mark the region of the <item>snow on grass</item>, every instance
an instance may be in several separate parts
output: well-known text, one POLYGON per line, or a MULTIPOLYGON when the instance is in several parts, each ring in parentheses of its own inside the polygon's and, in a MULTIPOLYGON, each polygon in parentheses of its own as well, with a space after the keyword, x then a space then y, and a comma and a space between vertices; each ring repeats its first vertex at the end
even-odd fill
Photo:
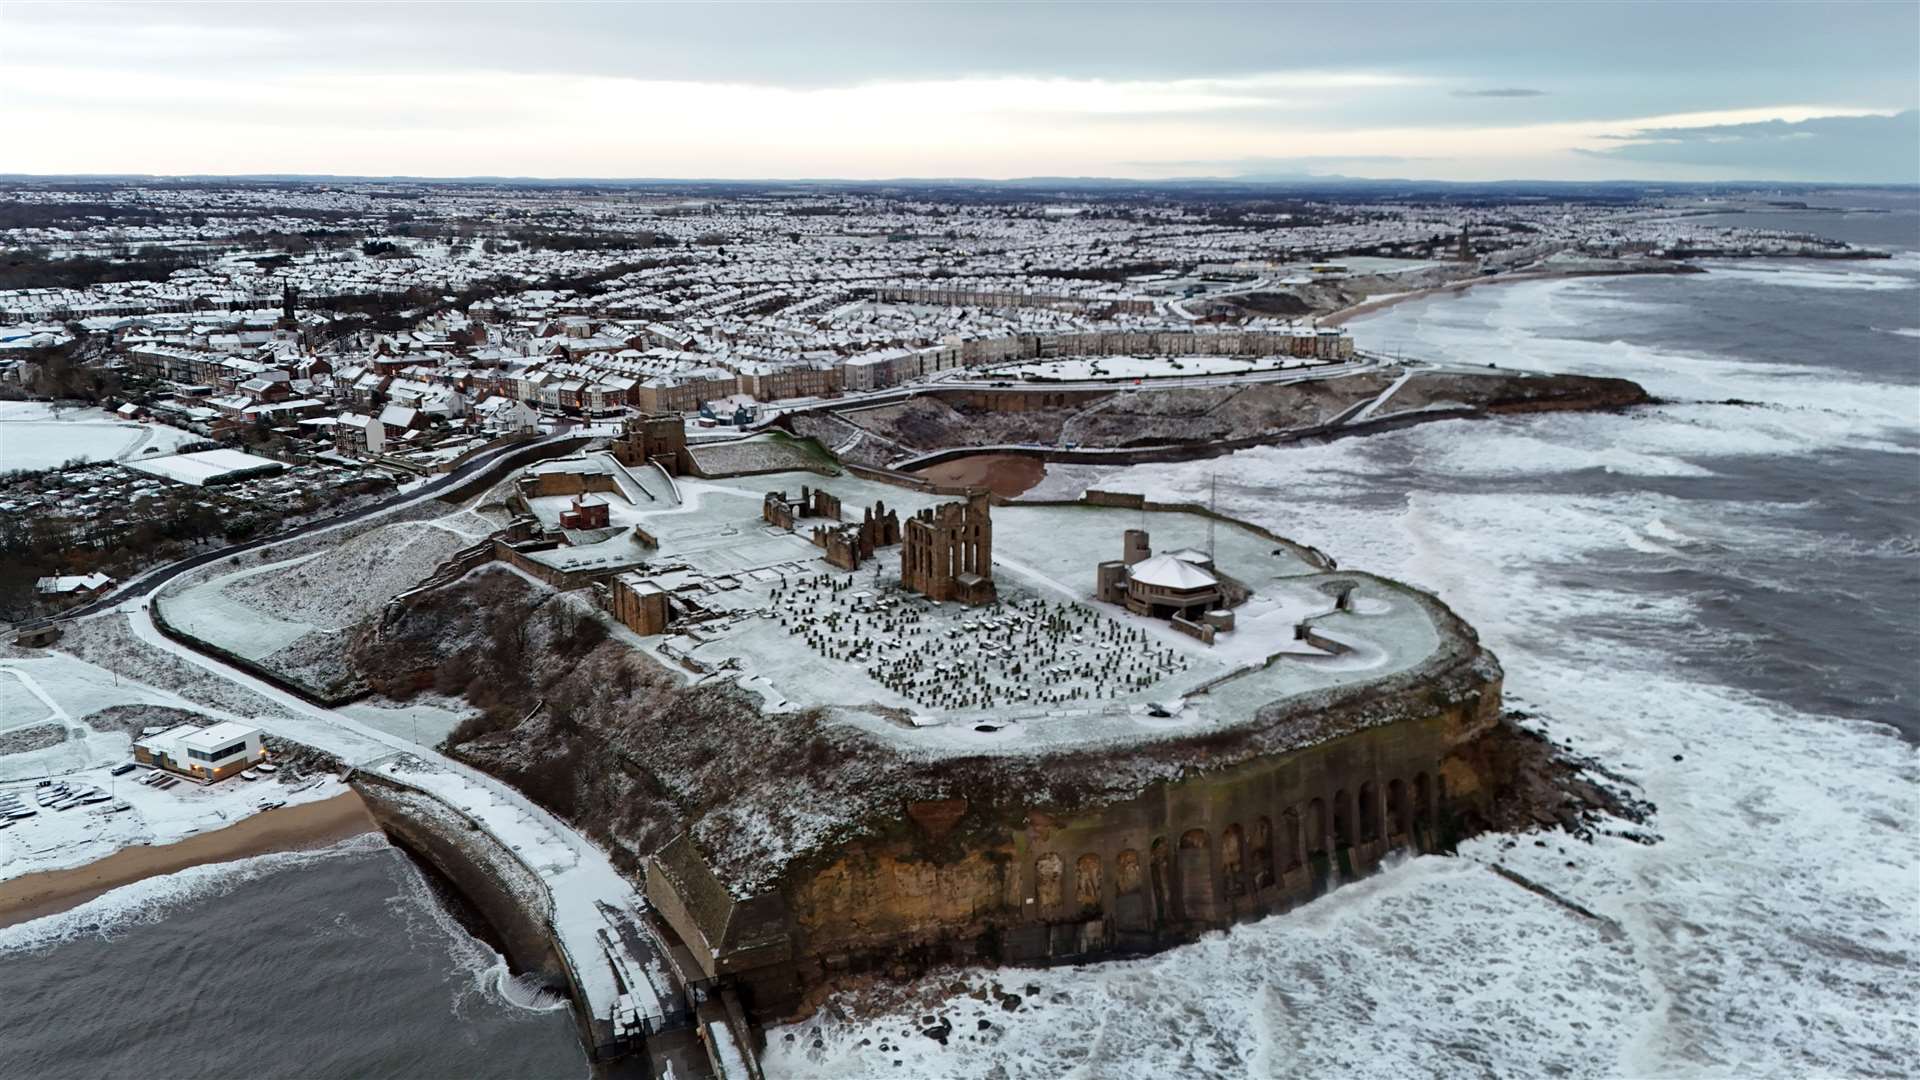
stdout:
POLYGON ((96 674, 90 678, 98 684, 96 702, 87 712, 133 701, 149 701, 205 710, 217 710, 248 718, 272 716, 282 711, 272 702, 244 688, 214 676, 164 649, 152 646, 130 631, 127 614, 113 613, 70 623, 59 642, 59 652, 85 662, 96 674), (171 694, 157 698, 127 697, 128 691, 112 685, 116 674, 123 683, 129 679, 154 687, 165 687, 171 694))
POLYGON ((44 402, 0 402, 0 472, 54 468, 75 460, 96 461, 137 459, 169 453, 185 445, 205 441, 203 436, 158 423, 125 421, 101 409, 88 408, 55 410, 44 402))
POLYGON ((307 561, 317 558, 320 553, 311 553, 293 559, 237 571, 203 580, 169 595, 163 606, 168 619, 186 632, 251 660, 261 660, 317 629, 312 623, 281 618, 251 595, 242 595, 242 586, 256 577, 286 574, 307 561))
POLYGON ((53 709, 30 690, 15 673, 0 669, 0 731, 36 725, 53 715, 53 709))
POLYGON ((277 565, 270 573, 245 572, 227 577, 224 591, 233 601, 277 619, 304 624, 309 628, 344 629, 375 612, 388 600, 424 580, 451 554, 471 542, 460 533, 421 522, 406 522, 383 526, 321 551, 315 556, 277 565))
POLYGON ((381 698, 368 699, 342 706, 339 711, 377 730, 429 747, 439 745, 460 721, 479 712, 463 700, 423 693, 403 703, 381 698))

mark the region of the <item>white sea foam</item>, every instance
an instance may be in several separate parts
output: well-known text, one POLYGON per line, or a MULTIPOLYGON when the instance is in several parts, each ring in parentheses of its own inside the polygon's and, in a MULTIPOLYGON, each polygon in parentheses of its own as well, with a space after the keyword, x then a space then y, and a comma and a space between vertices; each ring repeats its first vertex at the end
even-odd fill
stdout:
POLYGON ((388 902, 389 909, 403 922, 407 938, 417 948, 443 951, 455 968, 450 1006, 454 1016, 465 1020, 468 1003, 476 999, 505 1004, 534 1013, 567 1008, 571 1002, 563 995, 552 993, 536 979, 512 973, 506 958, 486 943, 472 936, 443 904, 419 867, 410 860, 402 860, 395 871, 400 892, 388 902))
POLYGON ((265 854, 242 859, 192 867, 174 873, 144 879, 109 891, 70 910, 0 929, 0 953, 43 949, 91 933, 110 941, 122 929, 158 923, 179 907, 226 895, 241 885, 284 870, 364 854, 387 847, 383 836, 368 832, 324 848, 265 854))
POLYGON ((1091 485, 1179 499, 1217 472, 1223 507, 1366 568, 1430 587, 1473 624, 1506 665, 1506 698, 1559 739, 1619 770, 1656 805, 1654 845, 1606 835, 1586 846, 1560 834, 1476 839, 1456 859, 1417 858, 1292 912, 1147 959, 1071 969, 960 976, 972 988, 992 978, 1027 999, 1016 1013, 947 989, 955 975, 925 980, 925 1000, 867 1020, 817 1017, 770 1033, 770 1076, 1108 1077, 1286 1075, 1417 1076, 1913 1074, 1920 1066, 1907 1006, 1920 995, 1920 842, 1911 813, 1920 757, 1886 728, 1769 703, 1685 663, 1685 649, 1704 649, 1697 597, 1609 589, 1600 574, 1568 575, 1596 564, 1744 563, 1834 544, 1786 521, 1792 507, 1686 500, 1643 489, 1574 496, 1483 483, 1610 459, 1637 475, 1698 476, 1723 455, 1790 454, 1875 442, 1888 431, 1886 387, 1793 385, 1762 365, 1613 344, 1541 342, 1525 330, 1552 303, 1572 322, 1595 285, 1505 286, 1498 301, 1410 303, 1393 315, 1457 350, 1492 327, 1522 352, 1573 360, 1578 369, 1700 387, 1774 406, 1672 406, 1615 416, 1556 415, 1438 424, 1319 446, 1252 450, 1214 461, 1114 469, 1049 467, 1049 495, 1091 485), (1499 861, 1611 921, 1591 923, 1491 873, 1499 861), (954 1024, 946 1048, 919 1033, 917 1019, 932 1013, 954 1024))
POLYGON ((1751 262, 1710 265, 1710 273, 1727 278, 1776 286, 1807 289, 1844 289, 1865 290, 1912 289, 1920 286, 1920 282, 1904 274, 1872 272, 1855 268, 1857 264, 1839 262, 1820 264, 1751 262))

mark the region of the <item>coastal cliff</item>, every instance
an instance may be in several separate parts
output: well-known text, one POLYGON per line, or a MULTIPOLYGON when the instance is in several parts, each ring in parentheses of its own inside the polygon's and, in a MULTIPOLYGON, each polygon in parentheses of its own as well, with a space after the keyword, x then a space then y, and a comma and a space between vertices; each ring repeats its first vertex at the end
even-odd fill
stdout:
POLYGON ((1252 446, 1360 433, 1387 425, 1515 412, 1609 410, 1650 403, 1645 389, 1628 380, 1580 375, 1391 365, 1335 378, 1290 383, 1258 382, 1229 386, 1132 388, 1127 390, 1063 388, 1044 392, 1033 387, 932 389, 900 402, 845 411, 793 413, 781 422, 792 430, 837 447, 847 460, 866 466, 914 467, 991 448, 1062 461, 1097 460, 1110 463, 1213 456, 1252 446))

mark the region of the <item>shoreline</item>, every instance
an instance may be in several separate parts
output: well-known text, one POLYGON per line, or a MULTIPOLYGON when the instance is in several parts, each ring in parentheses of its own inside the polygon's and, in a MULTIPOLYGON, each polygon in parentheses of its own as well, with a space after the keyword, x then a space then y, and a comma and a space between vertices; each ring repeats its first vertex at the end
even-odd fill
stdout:
POLYGON ((224 828, 197 834, 169 844, 131 846, 82 866, 35 872, 0 882, 0 928, 68 911, 121 886, 198 866, 238 860, 271 853, 325 847, 380 828, 356 792, 348 790, 327 799, 262 811, 224 828))
POLYGON ((1523 271, 1518 273, 1469 278, 1368 300, 1334 311, 1318 318, 1319 325, 1341 326, 1351 319, 1380 312, 1401 303, 1446 293, 1462 293, 1476 286, 1589 277, 1622 276, 1676 275, 1703 272, 1696 269, 1646 269, 1642 270, 1563 270, 1523 271))

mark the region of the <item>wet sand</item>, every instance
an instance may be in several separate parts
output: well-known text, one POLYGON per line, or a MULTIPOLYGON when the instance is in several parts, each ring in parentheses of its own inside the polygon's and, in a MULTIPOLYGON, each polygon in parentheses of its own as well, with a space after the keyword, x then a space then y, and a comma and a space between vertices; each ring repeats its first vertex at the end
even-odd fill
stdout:
POLYGON ((1319 318, 1321 325, 1338 326, 1353 318, 1378 312, 1407 301, 1445 293, 1460 293, 1477 286, 1494 285, 1519 282, 1588 277, 1675 274, 1691 272, 1683 269, 1653 269, 1607 270, 1535 270, 1481 277, 1473 277, 1365 301, 1333 312, 1319 318))
POLYGON ((1046 473, 1045 461, 1037 457, 1018 454, 988 453, 951 459, 916 471, 915 475, 940 485, 983 487, 1004 498, 1012 498, 1024 493, 1039 483, 1046 473))
POLYGON ((83 866, 27 874, 0 883, 0 926, 8 926, 68 910, 120 886, 193 867, 276 852, 324 847, 378 828, 356 792, 348 791, 329 799, 260 812, 226 828, 194 835, 172 844, 130 847, 83 866))
POLYGON ((1321 325, 1338 326, 1353 318, 1378 312, 1400 303, 1443 293, 1459 293, 1477 285, 1536 280, 1557 277, 1579 276, 1568 272, 1524 272, 1517 274, 1496 276, 1484 278, 1471 278, 1365 301, 1321 317, 1318 321, 1321 325))

